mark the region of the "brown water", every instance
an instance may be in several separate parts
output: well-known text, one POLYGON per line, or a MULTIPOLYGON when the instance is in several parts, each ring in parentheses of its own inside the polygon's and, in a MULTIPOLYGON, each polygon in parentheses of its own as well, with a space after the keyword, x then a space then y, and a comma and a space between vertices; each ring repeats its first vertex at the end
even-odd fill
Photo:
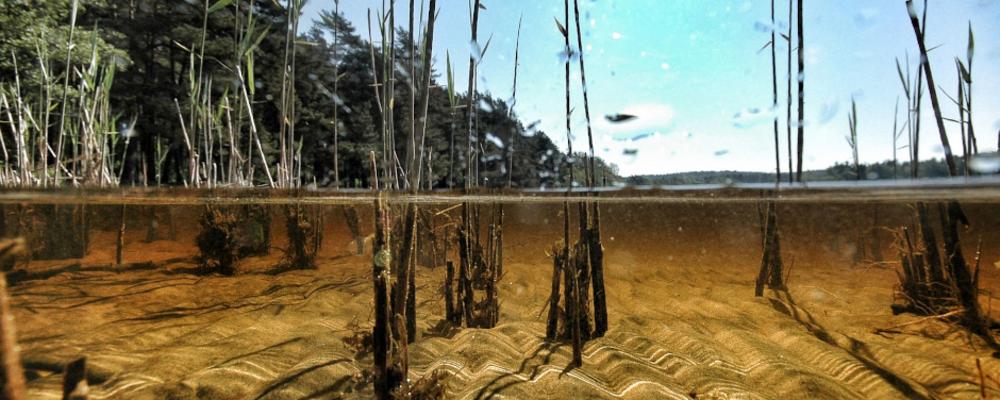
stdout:
MULTIPOLYGON (((504 272, 499 288, 500 322, 494 329, 457 328, 444 323, 443 260, 457 260, 454 237, 444 254, 444 231, 453 232, 461 197, 446 195, 391 198, 397 216, 406 201, 417 201, 440 239, 432 257, 428 243, 419 243, 421 257, 416 273, 418 338, 409 348, 411 381, 436 371, 446 372, 449 398, 980 398, 981 385, 988 396, 1000 396, 1000 362, 983 339, 950 322, 891 312, 900 260, 892 230, 913 223, 913 203, 927 201, 937 219, 936 204, 959 198, 971 224, 960 232, 965 253, 971 264, 981 241, 979 302, 994 317, 992 289, 1000 283, 1000 187, 985 185, 975 187, 790 190, 775 198, 789 290, 753 297, 761 256, 760 191, 745 189, 607 192, 596 198, 601 208, 610 331, 584 344, 582 368, 569 369, 571 346, 545 341, 546 311, 553 266, 548 250, 563 236, 562 197, 539 193, 464 198, 482 206, 485 221, 494 202, 504 204, 504 272), (893 328, 893 333, 875 333, 877 328, 893 328)), ((1 194, 0 233, 26 238, 30 252, 4 267, 30 399, 60 399, 63 365, 81 356, 87 356, 91 398, 155 399, 370 398, 373 390, 360 376, 372 367, 371 354, 360 354, 343 339, 372 327, 371 235, 373 231, 372 195, 280 194, 253 197, 227 192, 10 193, 1 194), (199 262, 201 222, 208 206, 234 214, 242 253, 232 277, 206 272, 199 262), (314 268, 302 268, 289 261, 288 210, 300 210, 318 230, 308 242, 318 247, 314 268)))

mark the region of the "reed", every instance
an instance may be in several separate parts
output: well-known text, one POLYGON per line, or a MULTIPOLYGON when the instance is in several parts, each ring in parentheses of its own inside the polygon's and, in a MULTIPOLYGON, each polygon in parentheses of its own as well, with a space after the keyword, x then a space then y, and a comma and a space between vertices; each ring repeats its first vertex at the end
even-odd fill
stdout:
POLYGON ((848 114, 849 129, 849 133, 846 137, 846 140, 852 152, 852 158, 854 166, 856 180, 862 180, 862 173, 859 158, 858 135, 858 118, 856 102, 852 96, 851 105, 851 109, 848 114))
MULTIPOLYGON (((918 249, 909 237, 905 237, 907 251, 902 253, 904 271, 901 275, 899 295, 903 300, 893 306, 894 312, 910 312, 940 315, 956 310, 961 310, 960 323, 972 332, 978 334, 994 347, 998 344, 990 331, 991 321, 982 312, 978 299, 978 279, 965 260, 960 242, 959 225, 968 225, 969 221, 956 200, 936 204, 942 241, 943 252, 939 250, 936 238, 930 222, 930 210, 925 203, 916 203, 916 214, 922 239, 918 249), (916 269, 926 264, 927 271, 923 274, 916 269)), ((949 143, 937 95, 937 90, 929 62, 925 40, 927 1, 924 2, 923 19, 919 17, 911 0, 907 0, 906 5, 921 57, 920 67, 923 71, 950 175, 957 176, 958 172, 949 143)))
MULTIPOLYGON (((781 290, 785 289, 783 270, 783 264, 780 247, 780 238, 777 223, 777 204, 773 201, 769 200, 765 202, 763 211, 759 210, 759 218, 761 226, 762 246, 762 257, 759 271, 755 286, 755 296, 762 296, 765 285, 774 290, 781 290)), ((772 85, 772 106, 775 110, 778 104, 776 42, 776 13, 775 0, 771 0, 771 25, 772 29, 770 41, 767 45, 771 47, 772 85)), ((780 188, 780 159, 779 126, 778 118, 776 115, 773 122, 775 157, 775 186, 774 195, 777 195, 780 188)), ((791 177, 791 169, 788 173, 791 177)))
MULTIPOLYGON (((514 117, 514 111, 517 101, 517 81, 520 57, 520 40, 523 17, 523 13, 519 18, 515 42, 515 49, 513 75, 512 92, 510 108, 509 110, 510 116, 514 117)), ((508 142, 507 146, 508 150, 506 153, 507 159, 507 187, 509 190, 512 186, 513 169, 514 167, 515 141, 517 134, 517 127, 515 126, 510 130, 508 142)))
MULTIPOLYGON (((957 176, 958 172, 957 167, 955 162, 944 122, 944 118, 942 113, 932 70, 929 61, 928 51, 925 42, 925 24, 923 27, 914 8, 912 0, 906 0, 907 9, 920 52, 921 61, 920 66, 924 72, 924 76, 927 84, 927 88, 938 129, 939 136, 944 153, 950 176, 957 176)), ((926 14, 927 6, 925 1, 924 11, 926 14)))
MULTIPOLYGON (((432 78, 432 67, 434 34, 437 16, 437 0, 430 0, 429 4, 426 29, 423 40, 424 46, 421 56, 423 64, 421 70, 422 75, 421 98, 420 109, 422 114, 420 120, 419 126, 420 132, 420 143, 419 147, 421 161, 424 156, 425 152, 428 118, 432 78)), ((432 175, 430 154, 428 151, 427 162, 428 169, 427 172, 428 181, 427 190, 432 190, 431 179, 432 175)), ((420 177, 423 175, 422 167, 425 163, 418 161, 417 169, 418 167, 416 183, 419 188, 420 177)))
POLYGON ((787 80, 786 126, 788 167, 788 183, 794 183, 795 178, 793 166, 792 121, 793 84, 792 77, 792 61, 793 45, 792 38, 794 5, 792 0, 788 0, 788 31, 784 38, 788 45, 787 56, 787 72, 786 76, 787 80))
POLYGON ((903 127, 907 130, 908 150, 911 168, 910 173, 911 179, 916 179, 919 175, 919 150, 921 106, 923 97, 923 85, 922 81, 923 73, 922 69, 918 70, 916 81, 914 83, 909 60, 908 51, 905 56, 905 73, 902 65, 897 58, 896 63, 898 76, 907 101, 907 117, 903 127))
POLYGON ((899 96, 897 98, 894 109, 894 118, 892 132, 892 136, 893 156, 892 160, 893 174, 893 179, 898 179, 898 162, 897 153, 900 149, 899 140, 906 127, 906 123, 901 129, 899 126, 899 96))
MULTIPOLYGON (((775 111, 778 109, 778 94, 777 71, 777 48, 776 33, 777 29, 776 22, 776 13, 775 0, 771 0, 771 37, 768 45, 771 51, 772 87, 772 110, 775 111)), ((774 143, 775 148, 776 178, 776 186, 780 183, 781 178, 780 169, 780 163, 779 122, 776 112, 773 121, 774 143)))
MULTIPOLYGON (((20 74, 16 68, 12 82, 0 82, 0 115, 7 117, 0 121, 0 132, 6 130, 13 139, 13 148, 9 149, 5 140, 0 139, 0 146, 3 152, 3 165, 0 169, 0 186, 43 187, 63 185, 117 186, 121 175, 114 172, 125 160, 116 160, 110 155, 118 141, 115 126, 119 120, 110 109, 110 91, 116 69, 114 62, 108 62, 98 50, 96 32, 90 37, 91 53, 88 64, 76 65, 68 62, 60 83, 46 65, 51 65, 47 47, 40 44, 36 47, 42 78, 37 87, 22 87, 20 74), (49 141, 51 111, 61 107, 55 149, 49 141), (41 93, 38 106, 34 108, 27 97, 30 92, 41 93), (53 92, 62 94, 58 102, 53 92), (63 154, 66 147, 70 147, 69 154, 63 154)), ((67 48, 75 45, 72 33, 68 39, 67 48)), ((75 1, 70 28, 75 27, 75 1)), ((16 67, 19 61, 12 52, 11 57, 16 67)))
POLYGON ((803 16, 803 0, 798 0, 797 7, 797 39, 798 46, 797 50, 798 58, 798 72, 797 76, 798 86, 798 101, 797 148, 796 181, 802 182, 804 136, 805 132, 804 128, 805 122, 804 116, 805 98, 805 50, 803 16))

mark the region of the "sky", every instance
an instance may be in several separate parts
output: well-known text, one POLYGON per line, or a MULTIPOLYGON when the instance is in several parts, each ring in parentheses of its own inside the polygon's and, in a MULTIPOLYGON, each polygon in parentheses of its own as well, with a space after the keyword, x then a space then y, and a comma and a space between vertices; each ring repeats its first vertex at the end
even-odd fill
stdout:
MULTIPOLYGON (((781 122, 781 169, 787 173, 785 109, 787 43, 778 36, 779 109, 772 109, 771 51, 759 51, 769 42, 773 25, 782 33, 788 28, 788 1, 778 0, 775 25, 770 24, 771 2, 764 0, 580 0, 580 20, 596 154, 619 167, 621 176, 707 170, 774 171, 775 157, 772 118, 777 113, 781 122), (611 123, 605 116, 625 113, 639 118, 623 123, 611 123)), ((894 59, 905 61, 907 51, 914 72, 920 57, 904 0, 808 0, 804 5, 805 67, 805 118, 804 169, 819 169, 852 159, 846 138, 852 97, 857 102, 859 126, 859 154, 862 162, 884 161, 893 158, 894 107, 903 94, 894 59)), ((554 19, 563 20, 562 0, 483 0, 479 29, 480 45, 493 38, 479 69, 479 90, 507 99, 511 97, 518 18, 522 20, 516 111, 522 122, 548 134, 561 149, 566 150, 564 44, 554 19)), ((996 151, 1000 115, 1000 0, 930 0, 927 33, 930 58, 945 118, 958 119, 958 108, 947 97, 957 95, 955 56, 965 60, 969 23, 975 32, 975 58, 973 64, 973 113, 980 151, 996 151)), ((434 66, 445 72, 445 52, 450 52, 460 89, 465 88, 471 44, 468 0, 438 0, 439 14, 434 43, 434 66)), ((578 61, 572 58, 572 144, 575 152, 588 148, 578 61)), ((379 15, 383 0, 340 0, 340 11, 367 37, 367 12, 379 15)), ((925 95, 921 158, 944 156, 929 101, 925 95)), ((334 0, 310 0, 303 19, 313 21, 321 10, 333 10, 334 0)), ((961 139, 957 123, 946 123, 953 149, 960 153, 961 139)), ((397 26, 407 23, 409 1, 397 0, 397 26)), ((900 122, 906 119, 905 99, 900 100, 900 122)), ((907 159, 907 149, 899 149, 898 159, 907 159)), ((897 147, 906 146, 904 133, 897 147)))

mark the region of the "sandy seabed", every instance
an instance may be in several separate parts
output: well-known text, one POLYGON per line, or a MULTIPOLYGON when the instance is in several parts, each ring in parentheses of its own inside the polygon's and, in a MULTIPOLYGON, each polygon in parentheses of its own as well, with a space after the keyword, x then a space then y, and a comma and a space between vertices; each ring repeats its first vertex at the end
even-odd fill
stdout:
MULTIPOLYGON (((505 232, 505 273, 500 292, 500 325, 492 329, 443 329, 444 303, 440 289, 445 269, 421 267, 417 270, 418 340, 409 346, 411 380, 437 370, 446 371, 449 398, 812 399, 980 398, 980 376, 975 361, 980 358, 988 397, 1000 397, 1000 362, 982 340, 943 322, 931 321, 905 326, 892 334, 875 334, 875 329, 905 324, 919 317, 890 314, 896 275, 891 267, 852 263, 847 241, 831 241, 844 230, 813 219, 826 233, 819 235, 801 223, 783 232, 790 291, 753 298, 753 283, 759 261, 759 233, 752 206, 728 206, 710 212, 644 210, 610 204, 605 211, 606 272, 610 331, 585 345, 583 366, 569 371, 570 346, 545 342, 545 307, 553 267, 544 250, 559 237, 558 207, 511 207, 505 232)), ((87 355, 92 399, 297 399, 370 398, 371 388, 355 383, 360 371, 371 368, 371 355, 358 356, 344 341, 355 326, 370 328, 372 309, 371 255, 351 255, 348 234, 340 219, 331 218, 317 269, 268 274, 281 255, 245 259, 236 277, 193 274, 195 223, 183 223, 176 241, 131 239, 126 243, 125 262, 152 262, 156 267, 116 271, 85 266, 107 264, 114 256, 115 232, 95 230, 90 251, 78 270, 18 283, 9 289, 23 362, 30 375, 29 399, 58 399, 61 395, 61 366, 77 357, 87 355)), ((996 287, 995 253, 986 253, 983 287, 996 287)), ((40 270, 68 263, 64 261, 33 261, 27 268, 40 270)), ((985 290, 981 302, 992 312, 990 293, 985 290)), ((785 210, 787 217, 805 211, 785 210)))

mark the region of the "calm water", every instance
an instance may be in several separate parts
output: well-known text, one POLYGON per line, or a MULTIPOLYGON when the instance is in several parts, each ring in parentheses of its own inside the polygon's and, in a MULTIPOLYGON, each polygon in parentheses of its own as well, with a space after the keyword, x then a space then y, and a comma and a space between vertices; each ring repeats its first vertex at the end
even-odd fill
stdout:
MULTIPOLYGON (((401 220, 407 202, 418 202, 416 293, 417 338, 408 349, 411 382, 437 371, 445 373, 448 397, 663 398, 979 398, 981 365, 984 390, 994 397, 1000 390, 990 377, 1000 378, 1000 364, 985 341, 948 322, 892 312, 899 295, 900 227, 915 225, 914 204, 927 204, 934 231, 940 236, 938 205, 958 199, 970 224, 958 232, 971 269, 978 261, 979 301, 985 313, 994 315, 992 290, 1000 281, 1000 185, 987 179, 968 186, 945 181, 919 187, 900 183, 874 187, 843 184, 784 189, 774 197, 769 186, 616 190, 581 200, 600 204, 609 331, 583 344, 583 366, 568 370, 572 351, 565 340, 546 341, 546 316, 553 275, 551 252, 563 237, 563 192, 534 192, 500 195, 389 196, 390 215, 401 220), (445 322, 444 285, 447 261, 458 263, 456 232, 464 199, 480 210, 481 236, 501 204, 503 212, 503 275, 498 279, 499 315, 496 328, 462 328, 445 322), (755 298, 754 285, 763 256, 760 211, 768 200, 775 202, 788 291, 769 291, 755 298)), ((369 332, 374 322, 372 286, 373 194, 364 191, 346 194, 134 191, 130 192, 7 192, 0 195, 0 234, 24 238, 27 251, 3 265, 30 398, 60 398, 64 365, 86 355, 91 398, 369 398, 373 392, 364 372, 372 370, 372 353, 349 343, 352 336, 369 332), (222 242, 212 242, 206 215, 222 215, 229 227, 222 242), (231 271, 218 269, 219 251, 232 253, 231 271)), ((571 241, 578 238, 576 197, 570 205, 571 241)))

